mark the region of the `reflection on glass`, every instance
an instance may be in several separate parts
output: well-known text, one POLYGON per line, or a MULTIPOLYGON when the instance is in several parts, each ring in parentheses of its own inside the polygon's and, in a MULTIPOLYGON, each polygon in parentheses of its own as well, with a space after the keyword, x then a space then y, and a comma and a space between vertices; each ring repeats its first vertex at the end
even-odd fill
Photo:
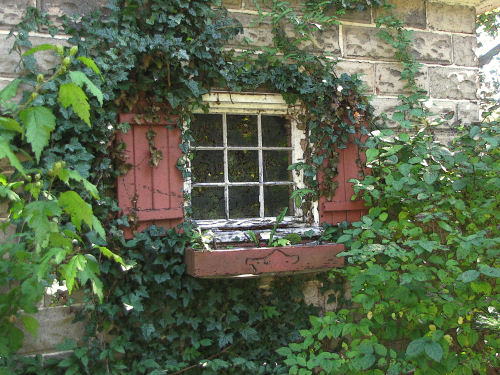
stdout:
POLYGON ((229 187, 229 215, 231 219, 257 217, 259 217, 259 190, 258 186, 237 186, 233 187, 229 187))
POLYGON ((258 151, 249 151, 245 150, 243 151, 228 151, 228 166, 229 182, 256 182, 259 180, 258 163, 258 151))
POLYGON ((228 146, 258 146, 257 133, 257 116, 245 115, 227 115, 227 138, 228 146))
POLYGON ((290 146, 289 139, 290 141, 290 122, 283 116, 269 116, 261 115, 262 137, 262 143, 264 147, 286 147, 290 146))
POLYGON ((192 135, 194 139, 194 146, 223 146, 222 136, 223 138, 222 127, 222 114, 200 114, 194 116, 191 126, 192 135))
POLYGON ((220 187, 194 187, 191 192, 191 198, 193 218, 198 220, 209 219, 220 219, 225 217, 224 206, 225 208, 224 199, 224 188, 220 187))
POLYGON ((273 186, 264 186, 265 216, 270 217, 275 217, 279 215, 285 207, 288 207, 287 216, 293 215, 293 206, 290 201, 289 197, 291 193, 291 186, 285 185, 277 185, 273 186))
POLYGON ((291 153, 288 151, 263 151, 264 175, 264 181, 291 181, 291 171, 288 171, 288 167, 290 163, 290 159, 291 153))
POLYGON ((223 151, 215 151, 195 150, 192 162, 192 175, 195 183, 198 182, 224 182, 223 167, 223 151))

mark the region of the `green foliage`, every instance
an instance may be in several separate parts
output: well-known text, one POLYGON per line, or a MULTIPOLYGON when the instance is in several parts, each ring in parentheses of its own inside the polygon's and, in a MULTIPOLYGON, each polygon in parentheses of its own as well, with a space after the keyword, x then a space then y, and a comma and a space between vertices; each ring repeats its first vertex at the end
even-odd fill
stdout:
MULTIPOLYGON (((1 149, 0 157, 7 157, 13 170, 5 175, 0 175, 1 187, 0 194, 10 202, 9 219, 3 226, 11 225, 18 229, 0 245, 0 359, 7 359, 21 347, 25 335, 18 327, 23 324, 27 332, 36 337, 39 323, 30 314, 37 312, 37 303, 41 300, 46 287, 51 286, 54 280, 65 281, 70 293, 79 283, 84 286, 89 280, 95 294, 103 300, 102 283, 98 277, 100 272, 97 260, 92 255, 80 249, 84 243, 82 221, 87 225, 87 230, 101 230, 101 237, 105 238, 100 221, 94 216, 91 204, 70 186, 70 180, 81 182, 94 198, 98 198, 95 186, 81 176, 77 170, 66 168, 66 162, 59 160, 52 162, 48 168, 43 159, 54 133, 63 126, 55 114, 61 110, 51 98, 51 92, 59 92, 59 102, 70 103, 78 114, 74 103, 91 108, 86 99, 73 92, 63 90, 71 64, 67 59, 76 53, 75 49, 66 52, 61 46, 45 44, 29 50, 23 54, 23 58, 32 58, 36 52, 54 50, 62 61, 49 78, 38 72, 34 73, 35 79, 29 74, 13 81, 0 92, 2 111, 0 134, 1 149), (14 100, 22 81, 28 87, 19 103, 14 100), (20 161, 18 155, 26 160, 24 167, 20 161), (33 153, 27 152, 30 145, 33 153)), ((100 90, 88 80, 84 82, 90 91, 99 96, 100 90)), ((71 70, 68 76, 84 77, 79 72, 71 70)))

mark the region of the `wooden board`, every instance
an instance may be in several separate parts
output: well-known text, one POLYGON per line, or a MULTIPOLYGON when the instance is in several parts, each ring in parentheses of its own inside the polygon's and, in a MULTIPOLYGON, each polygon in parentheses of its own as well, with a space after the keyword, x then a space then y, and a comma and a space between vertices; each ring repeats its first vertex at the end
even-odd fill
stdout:
POLYGON ((344 250, 344 244, 304 244, 284 247, 241 248, 225 250, 206 251, 202 252, 188 247, 185 251, 186 272, 191 276, 203 278, 232 277, 246 275, 256 275, 310 271, 314 272, 344 266, 344 259, 336 255, 344 250))

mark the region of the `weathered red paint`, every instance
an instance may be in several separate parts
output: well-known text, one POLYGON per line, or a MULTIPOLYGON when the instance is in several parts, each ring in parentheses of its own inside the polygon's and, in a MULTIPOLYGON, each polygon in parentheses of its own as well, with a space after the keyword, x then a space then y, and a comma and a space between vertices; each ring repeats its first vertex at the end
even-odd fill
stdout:
MULTIPOLYGON (((183 198, 182 187, 183 183, 181 174, 176 166, 181 153, 179 146, 181 142, 181 132, 176 126, 178 117, 162 117, 154 120, 147 120, 135 114, 121 114, 119 119, 120 123, 127 122, 131 123, 131 128, 126 134, 120 133, 117 140, 126 144, 125 156, 126 162, 132 165, 127 174, 120 176, 118 180, 118 202, 125 215, 135 215, 137 219, 137 230, 142 230, 153 224, 169 228, 177 226, 183 219, 183 198), (149 146, 146 134, 150 127, 156 133, 154 146, 162 152, 163 158, 157 167, 153 167, 149 164, 150 158, 149 146)), ((126 238, 131 238, 133 235, 131 230, 127 229, 124 232, 126 238)))
MULTIPOLYGON (((352 139, 345 149, 338 150, 339 158, 337 169, 338 175, 334 178, 339 184, 334 196, 330 201, 325 196, 321 196, 319 202, 319 207, 320 223, 326 223, 331 225, 335 225, 344 221, 352 222, 360 220, 363 215, 367 212, 364 202, 359 200, 354 201, 350 200, 354 193, 352 185, 348 180, 359 177, 360 170, 356 160, 360 158, 365 161, 365 154, 358 155, 358 150, 352 139)), ((319 176, 320 181, 323 176, 319 176)))
POLYGON ((188 247, 185 251, 186 272, 191 276, 203 278, 230 277, 245 275, 256 275, 305 271, 319 271, 344 266, 344 259, 336 255, 344 250, 344 244, 306 244, 282 247, 244 248, 225 250, 206 251, 202 252, 188 247))

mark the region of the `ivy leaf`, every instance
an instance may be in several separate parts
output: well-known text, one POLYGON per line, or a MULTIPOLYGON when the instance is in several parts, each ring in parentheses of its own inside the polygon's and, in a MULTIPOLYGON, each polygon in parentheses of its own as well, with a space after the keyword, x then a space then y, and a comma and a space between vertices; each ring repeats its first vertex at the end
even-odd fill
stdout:
POLYGON ((42 151, 48 145, 51 133, 55 128, 56 122, 56 118, 50 109, 42 106, 35 106, 24 109, 19 116, 26 130, 26 136, 27 140, 31 145, 32 149, 35 154, 37 162, 39 162, 42 151))
POLYGON ((67 191, 60 194, 58 203, 61 208, 67 213, 71 216, 71 222, 76 226, 78 230, 81 230, 81 224, 83 220, 91 229, 93 222, 93 217, 94 217, 91 206, 82 199, 79 194, 74 191, 67 191))
POLYGON ((425 353, 432 359, 437 362, 440 362, 443 356, 443 350, 440 344, 436 342, 432 341, 430 341, 425 344, 425 353))
POLYGON ((74 83, 80 87, 86 86, 86 89, 95 96, 98 100, 101 106, 103 105, 103 94, 101 90, 89 79, 85 73, 78 71, 70 71, 69 75, 71 79, 74 83))
POLYGON ((21 173, 25 176, 25 171, 21 163, 15 154, 11 149, 10 144, 4 137, 0 135, 0 159, 6 157, 9 159, 10 164, 14 167, 21 173))
POLYGON ((404 120, 405 119, 405 115, 404 112, 395 112, 392 117, 393 120, 397 122, 400 122, 404 120))
POLYGON ((76 59, 82 62, 82 63, 91 69, 97 74, 101 77, 102 81, 104 81, 104 78, 99 69, 93 60, 90 58, 82 56, 81 56, 76 59))
POLYGON ((414 357, 420 354, 424 349, 426 342, 425 340, 420 338, 420 339, 413 340, 408 346, 406 351, 406 355, 409 357, 414 357))
POLYGON ((90 127, 90 106, 88 102, 88 99, 83 90, 79 86, 74 83, 67 83, 61 85, 59 91, 58 100, 65 109, 71 105, 73 107, 73 111, 90 127))
POLYGON ((33 317, 29 315, 22 315, 21 319, 27 331, 32 334, 35 339, 36 339, 39 326, 39 324, 37 320, 33 317))

